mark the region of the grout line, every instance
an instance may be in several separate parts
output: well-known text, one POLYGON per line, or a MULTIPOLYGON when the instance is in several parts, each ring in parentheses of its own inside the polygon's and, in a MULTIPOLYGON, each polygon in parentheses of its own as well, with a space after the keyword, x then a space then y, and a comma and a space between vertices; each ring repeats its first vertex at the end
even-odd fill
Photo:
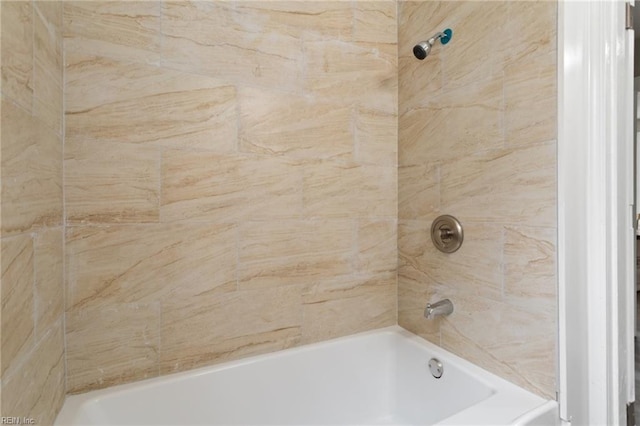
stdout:
POLYGON ((46 227, 30 233, 30 237, 32 257, 32 294, 33 310, 32 314, 33 328, 33 341, 34 347, 37 346, 38 328, 38 311, 37 282, 36 251, 38 235, 38 231, 41 232, 46 232, 47 228, 46 227))
POLYGON ((62 58, 61 62, 62 86, 61 136, 62 146, 61 152, 62 154, 62 221, 62 265, 63 275, 62 279, 63 295, 63 306, 62 319, 64 371, 63 380, 64 392, 66 396, 69 387, 68 384, 68 358, 67 325, 66 321, 67 317, 67 283, 67 258, 66 253, 67 223, 66 180, 65 154, 66 138, 66 97, 67 89, 66 56, 64 22, 64 5, 61 1, 60 6, 62 9, 61 17, 62 21, 58 23, 60 27, 60 49, 62 58))
POLYGON ((240 243, 241 239, 240 232, 241 222, 236 222, 235 227, 236 225, 235 234, 235 241, 236 263, 235 272, 236 284, 235 291, 239 291, 240 287, 240 243))

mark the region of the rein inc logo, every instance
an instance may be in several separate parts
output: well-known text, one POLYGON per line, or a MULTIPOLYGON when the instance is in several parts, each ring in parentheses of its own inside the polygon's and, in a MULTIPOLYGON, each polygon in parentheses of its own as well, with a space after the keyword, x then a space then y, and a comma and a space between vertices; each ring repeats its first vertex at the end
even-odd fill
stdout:
POLYGON ((35 425, 36 423, 35 419, 28 417, 6 417, 2 416, 4 417, 0 417, 0 425, 35 425))

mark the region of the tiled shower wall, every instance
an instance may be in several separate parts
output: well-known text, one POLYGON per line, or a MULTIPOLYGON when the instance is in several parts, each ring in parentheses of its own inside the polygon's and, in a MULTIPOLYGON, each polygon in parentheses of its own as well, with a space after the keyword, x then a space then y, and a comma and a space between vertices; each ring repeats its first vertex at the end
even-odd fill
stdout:
POLYGON ((444 2, 399 2, 399 173, 399 241, 398 313, 400 325, 487 369, 541 395, 555 398, 556 284, 556 2, 444 2), (440 214, 453 214, 463 223, 465 235, 461 250, 452 254, 439 253, 428 238, 432 220, 440 214), (448 27, 454 30, 453 40, 445 47, 438 44, 428 58, 421 62, 412 57, 411 48, 421 38, 448 27), (430 322, 421 318, 425 303, 447 297, 453 301, 456 311, 448 318, 430 322))
POLYGON ((64 398, 62 316, 64 291, 67 308, 68 391, 79 392, 396 323, 396 300, 399 324, 480 365, 545 396, 553 396, 555 365, 555 11, 554 2, 400 2, 396 20, 396 2, 64 2, 66 87, 65 206, 62 197, 62 97, 61 3, 2 1, 2 414, 31 416, 49 424, 64 398), (435 251, 427 238, 432 219, 441 212, 459 216, 467 232, 462 250, 449 256, 435 251), (454 29, 454 40, 421 62, 410 56, 414 42, 448 26, 454 29), (449 296, 457 308, 451 317, 431 324, 421 317, 426 301, 449 296), (62 289, 62 240, 66 240, 66 289, 62 289), (398 295, 396 299, 396 232, 400 263, 398 295), (63 209, 67 220, 66 236, 62 235, 63 209))
POLYGON ((397 25, 395 1, 371 2, 91 2, 64 2, 66 94, 65 182, 66 236, 66 320, 68 391, 75 393, 288 347, 396 323, 397 207, 397 25))
POLYGON ((63 311, 63 226, 62 171, 62 6, 60 2, 2 1, 0 5, 1 23, 1 138, 0 142, 1 164, 1 320, 1 416, 15 416, 31 418, 38 424, 51 424, 63 402, 65 391, 63 311))

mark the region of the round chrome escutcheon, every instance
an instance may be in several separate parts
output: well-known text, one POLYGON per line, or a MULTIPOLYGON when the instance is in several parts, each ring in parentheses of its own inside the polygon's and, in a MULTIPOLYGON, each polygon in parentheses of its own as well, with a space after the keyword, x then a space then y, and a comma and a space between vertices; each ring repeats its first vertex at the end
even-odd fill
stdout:
POLYGON ((443 215, 436 218, 433 223, 431 229, 431 238, 436 248, 445 253, 452 253, 456 251, 461 247, 463 240, 463 229, 461 224, 455 217, 448 215, 443 215))

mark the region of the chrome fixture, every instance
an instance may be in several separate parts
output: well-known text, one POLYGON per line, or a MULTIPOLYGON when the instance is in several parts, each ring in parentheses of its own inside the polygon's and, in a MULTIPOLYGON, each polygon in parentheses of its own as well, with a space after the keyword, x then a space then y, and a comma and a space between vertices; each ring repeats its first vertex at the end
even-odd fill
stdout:
POLYGON ((439 32, 427 40, 426 41, 422 41, 415 45, 413 49, 413 52, 416 58, 420 60, 424 60, 430 52, 432 47, 438 39, 440 40, 443 45, 447 44, 451 40, 452 34, 452 29, 446 29, 442 32, 439 32))
POLYGON ((432 304, 428 303, 425 309, 424 314, 425 318, 430 320, 436 317, 441 316, 445 316, 449 315, 454 312, 454 307, 452 302, 448 299, 445 299, 432 304))
POLYGON ((431 238, 433 243, 437 249, 445 253, 452 253, 456 251, 461 247, 464 237, 463 229, 461 224, 455 217, 448 215, 443 215, 436 218, 432 224, 431 231, 431 238))
POLYGON ((443 373, 443 365, 441 361, 440 361, 436 358, 431 358, 428 364, 430 371, 434 378, 438 379, 442 377, 443 373))

